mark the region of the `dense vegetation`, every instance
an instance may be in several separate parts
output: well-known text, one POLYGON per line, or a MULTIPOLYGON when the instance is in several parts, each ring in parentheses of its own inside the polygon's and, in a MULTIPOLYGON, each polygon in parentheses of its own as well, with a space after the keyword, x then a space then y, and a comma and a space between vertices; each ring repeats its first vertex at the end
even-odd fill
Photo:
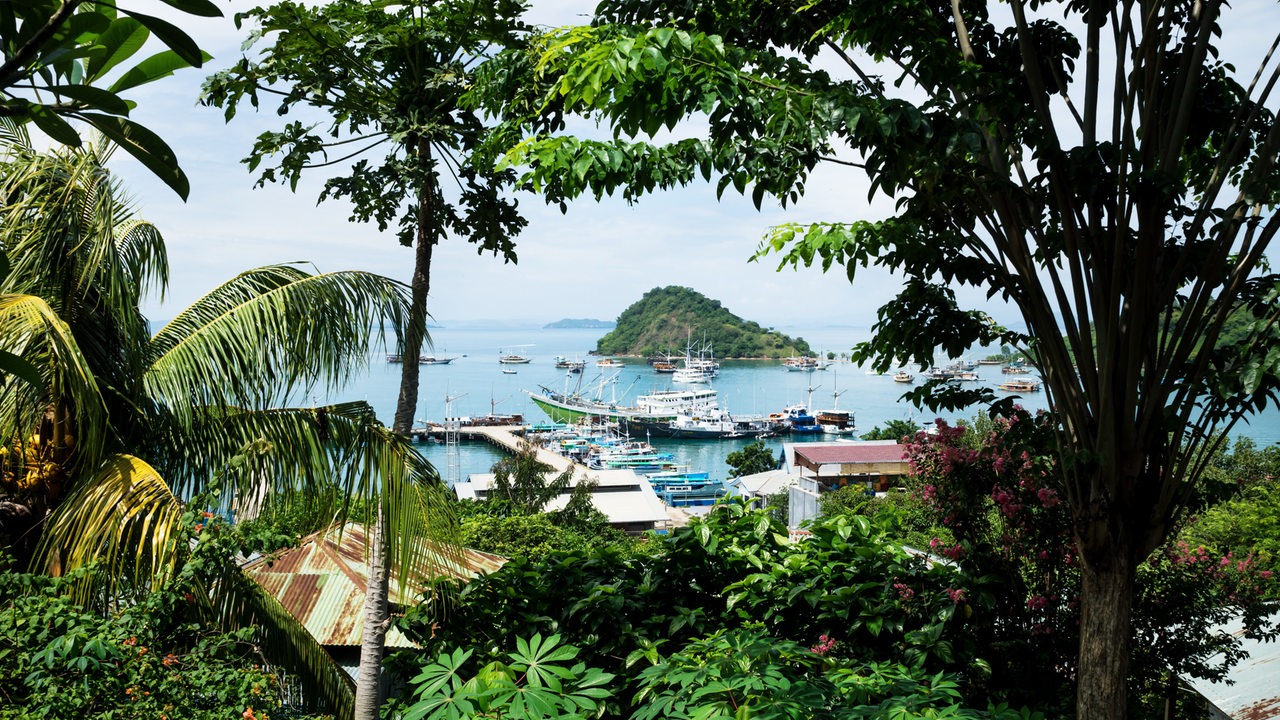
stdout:
POLYGON ((651 290, 621 313, 614 329, 598 341, 596 351, 601 354, 650 356, 656 354, 683 355, 690 345, 695 356, 700 350, 709 350, 718 358, 778 358, 809 354, 811 350, 807 342, 799 338, 794 339, 733 315, 717 301, 686 287, 669 286, 651 290))

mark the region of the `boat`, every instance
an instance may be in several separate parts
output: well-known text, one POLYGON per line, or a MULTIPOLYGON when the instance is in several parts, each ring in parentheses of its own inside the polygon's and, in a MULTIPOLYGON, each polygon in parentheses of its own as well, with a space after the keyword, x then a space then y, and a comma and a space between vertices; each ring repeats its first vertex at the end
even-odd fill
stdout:
POLYGON ((1013 362, 1002 367, 1002 374, 1029 374, 1031 369, 1021 362, 1013 362))
POLYGON ((905 370, 901 370, 893 374, 892 378, 895 382, 908 384, 914 382, 914 375, 905 370))
POLYGON ((998 389, 1008 392, 1018 393, 1039 392, 1041 384, 1039 381, 1030 379, 1015 379, 1003 382, 998 385, 998 389))
POLYGON ((531 357, 517 353, 509 353, 499 349, 499 363, 504 364, 527 364, 531 362, 531 357))
POLYGON ((710 383, 715 375, 709 369, 692 367, 687 366, 676 369, 672 375, 672 382, 683 384, 703 384, 710 383))
POLYGON ((674 374, 678 369, 678 364, 667 361, 660 360, 652 363, 655 372, 661 374, 674 374))
POLYGON ((711 479, 708 472, 696 472, 672 470, 649 474, 647 477, 655 492, 667 505, 674 507, 693 507, 713 505, 728 494, 729 490, 723 481, 711 479))
POLYGON ((518 371, 514 369, 504 368, 502 370, 503 375, 504 374, 517 374, 518 371))
MULTIPOLYGON (((441 365, 451 363, 457 357, 442 357, 423 354, 419 356, 419 364, 428 365, 441 365)), ((389 363, 402 363, 403 359, 401 354, 388 354, 385 359, 389 363)))
POLYGON ((799 372, 810 372, 818 370, 825 370, 829 364, 821 361, 816 358, 804 356, 805 357, 794 357, 788 358, 783 361, 783 365, 788 371, 799 372))
POLYGON ((785 424, 759 416, 735 416, 723 409, 711 408, 700 412, 683 412, 670 420, 653 420, 635 419, 628 421, 628 431, 634 433, 642 432, 652 436, 686 439, 724 439, 772 437, 788 429, 785 424))
POLYGON ((612 358, 607 358, 600 360, 595 363, 597 367, 606 368, 618 368, 625 367, 625 363, 619 360, 612 358))
POLYGON ((852 413, 838 410, 838 398, 847 391, 832 390, 833 402, 832 409, 819 411, 815 415, 815 420, 824 434, 835 435, 851 435, 856 433, 856 427, 852 413))
POLYGON ((768 418, 771 421, 784 423, 787 427, 789 432, 796 434, 807 434, 822 433, 822 428, 817 422, 815 417, 810 414, 805 404, 802 403, 786 407, 782 411, 770 414, 768 418))
POLYGON ((556 356, 554 366, 559 369, 565 369, 573 373, 581 373, 585 367, 585 361, 577 360, 570 360, 562 356, 556 356))
POLYGON ((553 420, 559 422, 573 422, 585 417, 598 417, 618 421, 637 419, 644 420, 672 420, 682 412, 706 412, 718 406, 718 392, 710 388, 677 389, 656 391, 637 397, 634 406, 619 405, 616 392, 617 373, 603 378, 587 392, 565 390, 561 393, 541 385, 538 391, 526 391, 531 400, 553 420), (603 398, 606 388, 610 393, 610 399, 603 398))
POLYGON ((1002 365, 1003 361, 998 358, 987 358, 985 359, 981 359, 977 361, 977 364, 981 366, 997 366, 1002 365))
POLYGON ((593 445, 586 458, 586 463, 591 469, 602 470, 628 469, 638 473, 660 472, 675 469, 677 464, 672 454, 660 452, 646 441, 628 440, 624 442, 604 445, 593 445))

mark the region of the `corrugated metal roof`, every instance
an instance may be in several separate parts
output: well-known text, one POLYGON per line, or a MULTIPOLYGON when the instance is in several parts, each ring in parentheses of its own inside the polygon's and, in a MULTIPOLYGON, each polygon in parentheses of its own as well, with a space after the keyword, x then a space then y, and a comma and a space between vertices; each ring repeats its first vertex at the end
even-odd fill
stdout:
POLYGON ((905 456, 905 447, 896 443, 863 442, 848 442, 828 444, 798 444, 793 447, 797 457, 803 457, 813 464, 845 464, 891 462, 902 462, 905 456))
MULTIPOLYGON (((357 646, 361 643, 362 612, 369 568, 365 558, 366 536, 363 526, 349 523, 341 532, 337 529, 305 538, 299 547, 290 549, 276 556, 260 558, 245 565, 244 571, 280 602, 322 645, 357 646)), ((437 563, 449 576, 467 578, 496 570, 506 561, 503 557, 465 548, 460 556, 453 561, 436 554, 437 563)), ((386 645, 394 647, 408 647, 413 645, 393 628, 388 632, 386 645)), ((402 591, 393 574, 389 591, 391 603, 401 602, 402 591)))
MULTIPOLYGON (((1194 679, 1186 680, 1195 690, 1225 714, 1235 720, 1275 720, 1280 718, 1280 642, 1265 643, 1242 637, 1243 627, 1241 622, 1237 621, 1218 628, 1242 638, 1242 646, 1249 654, 1249 658, 1229 670, 1228 677, 1232 684, 1211 682, 1194 679)), ((1280 617, 1274 614, 1269 620, 1276 622, 1280 617)))
MULTIPOLYGON (((584 478, 594 479, 597 483, 592 495, 592 502, 595 508, 608 517, 612 524, 634 524, 667 522, 669 517, 647 478, 643 478, 630 470, 590 470, 580 468, 573 481, 574 485, 584 478)), ((495 475, 489 474, 471 474, 466 482, 459 482, 454 485, 455 494, 461 499, 477 499, 493 487, 495 475)), ((549 512, 561 509, 568 503, 569 495, 565 493, 549 502, 544 511, 549 512)))

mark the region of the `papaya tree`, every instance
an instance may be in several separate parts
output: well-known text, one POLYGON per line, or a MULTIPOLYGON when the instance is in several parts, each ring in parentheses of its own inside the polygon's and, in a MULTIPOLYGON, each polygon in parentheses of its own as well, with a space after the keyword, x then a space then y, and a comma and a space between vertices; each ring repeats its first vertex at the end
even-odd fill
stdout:
MULTIPOLYGON (((407 437, 414 419, 419 393, 419 355, 424 345, 434 247, 449 234, 461 235, 480 249, 516 261, 513 238, 526 223, 504 191, 516 178, 511 170, 498 170, 479 153, 488 131, 478 114, 459 105, 477 67, 493 49, 516 45, 523 27, 519 20, 525 6, 517 0, 416 0, 393 4, 337 0, 319 7, 287 1, 237 14, 236 23, 252 22, 259 53, 206 80, 203 102, 223 109, 228 122, 245 102, 255 108, 267 101, 279 116, 328 114, 328 125, 286 119, 281 129, 260 134, 245 161, 260 185, 279 181, 295 188, 303 173, 330 173, 319 199, 348 199, 354 221, 375 222, 381 232, 394 224, 400 244, 414 248, 410 312, 404 334, 401 381, 392 430, 407 437)), ((357 713, 360 718, 375 718, 379 701, 378 676, 388 618, 384 544, 380 530, 373 535, 357 713)))
MULTIPOLYGON (((931 365, 938 348, 955 357, 974 345, 1007 344, 1036 364, 1059 420, 1052 442, 1083 570, 1076 712, 1083 718, 1124 717, 1132 605, 1138 565, 1170 535, 1213 451, 1241 418, 1275 400, 1280 383, 1280 277, 1270 270, 1265 254, 1280 225, 1274 210, 1280 185, 1275 58, 1263 49, 1257 72, 1240 73, 1220 56, 1226 30, 1239 31, 1249 17, 1221 2, 861 2, 604 0, 591 26, 553 31, 495 70, 476 100, 509 119, 501 139, 527 185, 557 204, 581 195, 619 192, 627 199, 705 179, 763 201, 799 202, 816 167, 826 164, 869 182, 870 194, 894 200, 892 216, 876 219, 851 213, 826 222, 776 227, 767 234, 757 256, 778 253, 782 264, 842 270, 855 283, 869 267, 890 268, 902 278, 902 291, 880 309, 873 336, 853 357, 884 371, 900 363, 931 365), (1000 329, 983 311, 960 307, 955 288, 970 285, 1017 310, 1025 331, 1000 329), (582 139, 563 133, 571 116, 590 117, 611 128, 612 136, 582 139), (523 92, 513 97, 501 79, 521 71, 523 92), (1245 317, 1244 332, 1227 336, 1221 330, 1232 317, 1245 317), (662 131, 695 118, 680 134, 662 131)), ((991 394, 930 383, 908 396, 954 408, 991 394)))

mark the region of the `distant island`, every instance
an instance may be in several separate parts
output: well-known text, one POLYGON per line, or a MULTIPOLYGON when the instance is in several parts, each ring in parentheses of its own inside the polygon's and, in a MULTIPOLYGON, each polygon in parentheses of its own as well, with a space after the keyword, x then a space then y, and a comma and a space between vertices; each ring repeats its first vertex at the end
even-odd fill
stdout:
POLYGON ((615 328, 597 341, 596 354, 631 356, 684 355, 688 345, 694 354, 709 352, 716 358, 781 358, 811 354, 810 346, 803 339, 790 337, 734 315, 716 301, 686 287, 670 286, 651 290, 619 316, 615 328))
POLYGON ((612 328, 616 326, 616 322, 596 319, 563 319, 558 321, 544 325, 544 328, 549 329, 584 328, 600 329, 607 328, 612 328))

